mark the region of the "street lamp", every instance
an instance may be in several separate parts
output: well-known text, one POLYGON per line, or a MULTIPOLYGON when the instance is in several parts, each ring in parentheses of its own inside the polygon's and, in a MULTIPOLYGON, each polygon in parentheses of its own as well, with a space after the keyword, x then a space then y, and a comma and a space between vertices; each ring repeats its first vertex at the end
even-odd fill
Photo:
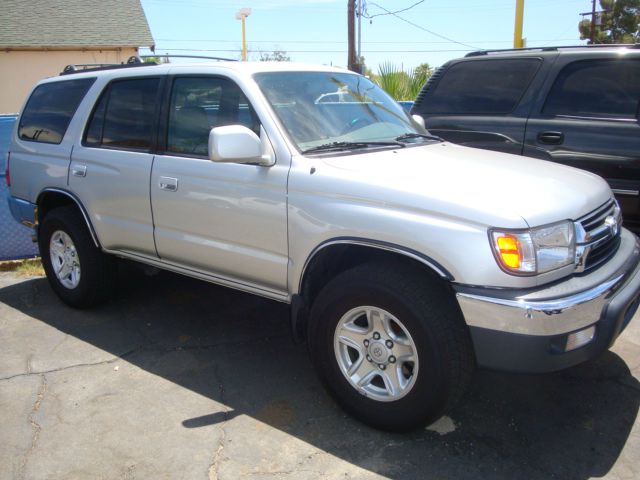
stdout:
POLYGON ((236 11, 235 17, 237 20, 241 20, 242 24, 242 61, 246 61, 247 52, 246 49, 245 25, 245 20, 251 13, 251 8, 241 8, 237 13, 236 11))

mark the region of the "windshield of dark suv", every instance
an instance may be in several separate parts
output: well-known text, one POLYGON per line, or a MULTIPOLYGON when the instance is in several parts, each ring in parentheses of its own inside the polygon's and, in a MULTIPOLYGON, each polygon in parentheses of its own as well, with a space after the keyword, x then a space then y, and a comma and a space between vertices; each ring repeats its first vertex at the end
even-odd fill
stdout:
POLYGON ((404 109, 379 87, 365 77, 349 73, 333 72, 269 72, 256 74, 254 78, 290 136, 302 153, 388 147, 396 148, 412 144, 438 141, 432 137, 406 113, 404 109))

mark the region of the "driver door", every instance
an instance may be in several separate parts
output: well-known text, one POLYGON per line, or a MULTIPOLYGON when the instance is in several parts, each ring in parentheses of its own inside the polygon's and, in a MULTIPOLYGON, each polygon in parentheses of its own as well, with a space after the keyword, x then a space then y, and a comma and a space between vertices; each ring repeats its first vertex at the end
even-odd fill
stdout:
MULTIPOLYGON (((171 81, 165 119, 165 149, 154 158, 151 180, 151 198, 154 222, 154 235, 158 254, 164 261, 216 277, 226 284, 257 288, 278 295, 286 291, 288 255, 287 248, 286 187, 289 160, 277 159, 272 167, 244 164, 212 162, 208 157, 208 137, 211 127, 242 124, 261 135, 260 120, 239 87, 230 79, 220 76, 176 76, 171 81)), ((269 142, 262 128, 262 142, 269 142)))

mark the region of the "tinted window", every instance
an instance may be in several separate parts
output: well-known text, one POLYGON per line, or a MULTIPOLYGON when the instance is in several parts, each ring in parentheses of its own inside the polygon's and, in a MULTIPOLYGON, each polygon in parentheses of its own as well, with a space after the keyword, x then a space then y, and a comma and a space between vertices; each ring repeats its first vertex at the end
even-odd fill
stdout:
POLYGON ((590 60, 586 61, 575 62, 565 67, 560 73, 548 96, 543 113, 550 115, 561 115, 612 118, 634 118, 637 114, 640 97, 640 60, 604 60, 596 61, 590 60))
POLYGON ((420 109, 422 113, 459 114, 506 114, 513 111, 533 78, 541 61, 532 57, 527 59, 497 59, 461 62, 454 65, 447 70, 433 90, 425 99, 420 109))
POLYGON ((173 84, 170 105, 167 138, 167 152, 204 156, 208 155, 208 138, 211 128, 226 125, 242 125, 252 130, 259 136, 259 123, 256 115, 244 95, 236 84, 227 79, 214 77, 204 78, 185 77, 176 79, 173 84))
POLYGON ((85 144, 91 146, 99 146, 140 150, 147 150, 152 147, 153 131, 157 102, 157 95, 160 80, 156 78, 137 79, 113 82, 102 96, 93 113, 88 125, 85 136, 85 144))
POLYGON ((85 144, 95 146, 100 145, 102 140, 104 120, 108 95, 106 93, 102 95, 98 104, 95 108, 85 135, 85 144))
POLYGON ((18 133, 20 139, 45 143, 59 144, 62 139, 75 112, 86 93, 96 78, 81 79, 48 83, 38 86, 31 95, 21 116, 18 133))

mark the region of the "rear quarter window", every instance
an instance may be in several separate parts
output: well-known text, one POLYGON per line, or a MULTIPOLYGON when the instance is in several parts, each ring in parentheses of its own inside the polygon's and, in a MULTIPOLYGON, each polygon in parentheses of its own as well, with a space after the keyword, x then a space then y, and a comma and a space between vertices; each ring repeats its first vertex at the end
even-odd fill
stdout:
POLYGON ((508 114, 514 110, 534 77, 541 63, 539 58, 526 58, 524 59, 499 59, 464 61, 453 65, 445 71, 438 82, 425 98, 417 113, 432 114, 508 114))
POLYGON ((60 144, 72 118, 80 103, 95 80, 95 78, 84 78, 80 79, 48 83, 42 84, 35 89, 29 99, 20 118, 18 132, 18 136, 22 140, 44 143, 60 144))

